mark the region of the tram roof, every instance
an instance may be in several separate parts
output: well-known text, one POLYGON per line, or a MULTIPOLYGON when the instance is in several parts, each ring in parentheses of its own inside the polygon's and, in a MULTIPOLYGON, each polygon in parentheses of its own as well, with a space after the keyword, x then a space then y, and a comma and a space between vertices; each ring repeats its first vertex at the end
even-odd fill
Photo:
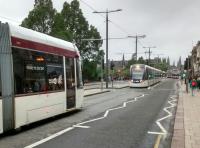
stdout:
POLYGON ((8 23, 10 31, 10 33, 11 37, 21 39, 28 41, 30 41, 36 43, 53 47, 56 47, 57 49, 61 49, 69 51, 75 52, 77 56, 81 56, 79 54, 79 52, 76 46, 70 42, 47 35, 43 33, 42 33, 29 29, 19 26, 8 23))
POLYGON ((134 64, 130 66, 137 65, 147 67, 161 72, 165 73, 165 72, 159 69, 152 67, 148 65, 142 64, 134 64))

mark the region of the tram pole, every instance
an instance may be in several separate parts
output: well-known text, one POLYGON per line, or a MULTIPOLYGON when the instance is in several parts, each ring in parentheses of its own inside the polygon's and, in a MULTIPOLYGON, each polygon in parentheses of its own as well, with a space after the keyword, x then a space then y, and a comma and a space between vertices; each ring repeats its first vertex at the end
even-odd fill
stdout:
POLYGON ((126 36, 129 38, 135 38, 135 50, 136 60, 137 62, 138 52, 138 39, 143 38, 147 37, 145 36, 147 35, 136 35, 134 36, 126 36))
POLYGON ((188 94, 189 90, 188 92, 189 80, 189 57, 188 55, 187 66, 187 71, 186 84, 186 91, 188 94))
POLYGON ((103 60, 103 56, 101 56, 101 90, 103 90, 103 63, 104 65, 103 60))
POLYGON ((95 13, 105 13, 106 15, 106 88, 108 88, 108 82, 109 78, 108 71, 109 67, 108 64, 109 66, 108 61, 108 20, 109 22, 108 17, 108 13, 119 12, 117 11, 122 11, 122 9, 110 10, 107 9, 108 10, 100 12, 96 11, 92 12, 95 13))
POLYGON ((154 46, 151 46, 147 47, 142 47, 144 48, 148 48, 149 50, 148 52, 144 52, 149 54, 148 63, 149 67, 150 65, 150 58, 152 51, 151 53, 151 48, 157 48, 154 46))
POLYGON ((106 88, 108 88, 108 76, 109 78, 108 73, 108 66, 109 68, 108 63, 108 9, 106 12, 106 88))

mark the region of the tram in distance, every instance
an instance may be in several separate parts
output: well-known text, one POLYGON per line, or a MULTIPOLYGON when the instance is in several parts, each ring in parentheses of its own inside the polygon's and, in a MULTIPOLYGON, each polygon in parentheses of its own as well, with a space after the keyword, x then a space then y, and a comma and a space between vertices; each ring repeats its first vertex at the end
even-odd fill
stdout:
POLYGON ((83 98, 83 91, 82 76, 80 55, 76 46, 69 42, 46 35, 32 30, 6 23, 0 23, 0 134, 10 130, 19 128, 25 125, 70 111, 82 108, 83 98))
POLYGON ((147 87, 155 84, 161 81, 162 77, 164 76, 165 72, 155 68, 151 67, 147 65, 141 64, 133 64, 135 65, 131 65, 130 68, 131 81, 129 82, 129 86, 132 87, 139 87, 137 88, 142 87, 140 88, 144 87, 147 87))

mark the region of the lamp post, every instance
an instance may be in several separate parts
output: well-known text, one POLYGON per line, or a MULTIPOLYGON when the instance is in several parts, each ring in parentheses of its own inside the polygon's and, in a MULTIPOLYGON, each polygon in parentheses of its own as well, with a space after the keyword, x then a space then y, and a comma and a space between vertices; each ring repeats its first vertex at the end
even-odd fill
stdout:
POLYGON ((138 54, 137 49, 138 45, 137 47, 138 39, 141 38, 145 38, 147 36, 145 35, 136 35, 134 36, 126 36, 129 38, 135 38, 135 43, 136 41, 135 45, 135 49, 136 59, 137 62, 137 52, 138 54))
POLYGON ((95 11, 92 13, 105 13, 106 15, 106 88, 108 88, 108 14, 110 13, 122 11, 122 9, 110 10, 107 9, 106 11, 95 11))
POLYGON ((186 91, 188 94, 189 90, 188 91, 189 84, 189 76, 190 78, 189 74, 190 62, 189 64, 190 60, 189 62, 190 58, 188 55, 188 59, 186 65, 187 63, 187 71, 186 84, 186 91))

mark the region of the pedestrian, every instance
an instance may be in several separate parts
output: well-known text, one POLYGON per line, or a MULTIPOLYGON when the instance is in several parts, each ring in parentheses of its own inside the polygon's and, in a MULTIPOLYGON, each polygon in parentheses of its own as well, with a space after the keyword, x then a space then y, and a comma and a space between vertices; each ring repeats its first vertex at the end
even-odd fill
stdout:
POLYGON ((190 84, 192 92, 192 96, 194 96, 194 90, 197 86, 197 83, 195 79, 192 79, 191 84, 190 84))

